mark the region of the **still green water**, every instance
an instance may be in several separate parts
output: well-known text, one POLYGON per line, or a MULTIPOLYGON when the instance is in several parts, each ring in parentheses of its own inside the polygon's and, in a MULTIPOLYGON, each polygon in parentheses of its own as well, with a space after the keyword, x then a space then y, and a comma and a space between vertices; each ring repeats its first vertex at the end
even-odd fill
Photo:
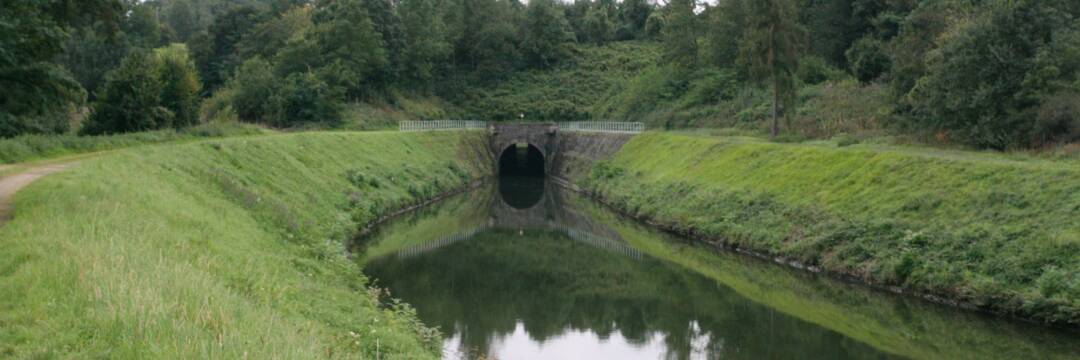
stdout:
POLYGON ((999 319, 884 293, 814 275, 740 255, 728 253, 655 231, 620 217, 586 199, 535 178, 503 178, 498 184, 459 195, 382 225, 374 234, 358 239, 354 250, 366 273, 395 297, 412 305, 425 325, 438 327, 444 335, 443 358, 451 359, 717 359, 721 358, 818 359, 954 358, 987 359, 1051 358, 1080 359, 1080 333, 999 319))

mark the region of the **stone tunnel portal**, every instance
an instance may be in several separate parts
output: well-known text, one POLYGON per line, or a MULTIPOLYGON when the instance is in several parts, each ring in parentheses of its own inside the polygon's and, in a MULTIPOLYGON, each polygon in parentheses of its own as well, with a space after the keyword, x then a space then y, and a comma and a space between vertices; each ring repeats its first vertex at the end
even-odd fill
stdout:
POLYGON ((546 160, 542 151, 537 147, 528 143, 514 143, 503 150, 499 157, 499 177, 506 177, 510 176, 517 177, 532 177, 541 178, 545 177, 546 160))

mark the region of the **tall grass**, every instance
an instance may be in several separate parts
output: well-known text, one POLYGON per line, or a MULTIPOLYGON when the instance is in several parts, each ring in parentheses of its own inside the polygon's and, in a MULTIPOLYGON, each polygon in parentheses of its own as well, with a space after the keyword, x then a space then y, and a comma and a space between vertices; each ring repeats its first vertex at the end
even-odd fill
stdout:
POLYGON ((0 164, 6 164, 81 153, 116 149, 139 145, 217 137, 259 134, 265 132, 257 127, 235 123, 210 123, 182 130, 163 130, 115 135, 93 136, 61 135, 25 135, 7 139, 0 139, 0 164))
POLYGON ((484 159, 482 132, 441 132, 426 134, 370 133, 310 133, 213 140, 177 145, 140 147, 89 160, 69 171, 40 180, 17 195, 15 219, 0 229, 0 357, 143 358, 437 358, 438 335, 421 326, 408 308, 380 309, 358 267, 346 257, 342 242, 346 236, 385 211, 449 189, 489 172, 490 159, 484 159), (377 188, 355 182, 358 173, 381 180, 377 188))
POLYGON ((1073 160, 1052 161, 1041 158, 855 145, 842 149, 811 145, 792 145, 740 140, 647 133, 630 141, 611 162, 597 163, 584 185, 621 209, 674 230, 718 240, 736 246, 785 257, 878 284, 902 287, 993 310, 1051 322, 1080 324, 1080 221, 1080 166, 1073 160))

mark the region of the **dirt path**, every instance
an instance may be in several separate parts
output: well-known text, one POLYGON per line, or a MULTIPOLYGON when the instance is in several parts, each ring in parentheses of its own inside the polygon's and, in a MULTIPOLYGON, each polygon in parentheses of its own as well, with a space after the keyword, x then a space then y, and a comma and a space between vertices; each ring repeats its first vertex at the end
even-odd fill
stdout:
MULTIPOLYGON (((65 170, 75 165, 75 161, 70 162, 56 163, 37 166, 32 167, 11 175, 0 177, 0 225, 11 219, 12 211, 12 203, 15 193, 24 187, 45 176, 65 170)), ((1 170, 10 166, 0 167, 1 170)))

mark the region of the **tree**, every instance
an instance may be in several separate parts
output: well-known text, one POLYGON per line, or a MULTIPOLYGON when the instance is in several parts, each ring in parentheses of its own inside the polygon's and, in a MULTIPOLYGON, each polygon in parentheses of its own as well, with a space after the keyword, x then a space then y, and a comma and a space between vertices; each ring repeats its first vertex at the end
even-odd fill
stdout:
POLYGON ((285 84, 280 91, 277 102, 281 104, 281 112, 274 117, 277 121, 272 125, 283 126, 293 126, 306 123, 322 123, 329 126, 339 125, 341 120, 341 109, 344 98, 339 90, 328 84, 313 72, 291 74, 286 80, 285 84))
POLYGON ((426 87, 434 77, 437 69, 444 65, 449 58, 451 49, 446 37, 446 27, 438 13, 435 0, 403 0, 400 4, 400 12, 402 21, 404 25, 406 45, 403 57, 403 71, 405 78, 416 84, 417 87, 426 87))
POLYGON ((237 47, 239 57, 243 59, 250 59, 257 56, 267 59, 273 59, 282 49, 286 47, 290 39, 304 36, 313 28, 311 7, 296 7, 257 25, 245 36, 241 40, 237 47))
POLYGON ((653 7, 645 0, 625 0, 620 3, 619 8, 620 29, 625 29, 624 31, 631 36, 622 40, 638 39, 643 37, 645 28, 649 17, 653 11, 653 7))
POLYGON ((722 0, 715 5, 707 8, 701 15, 707 23, 707 29, 702 46, 701 53, 702 61, 718 67, 733 67, 739 59, 739 46, 746 27, 746 11, 743 6, 744 0, 722 0))
POLYGON ((690 69, 696 65, 698 53, 698 36, 696 18, 694 11, 696 4, 695 0, 673 0, 668 4, 665 25, 662 30, 663 38, 664 56, 665 60, 681 69, 690 69))
POLYGON ((385 63, 369 74, 367 80, 372 88, 377 88, 381 90, 385 90, 395 83, 399 74, 403 70, 400 65, 404 64, 402 60, 406 46, 406 31, 397 12, 394 0, 364 0, 360 2, 367 8, 367 15, 371 22, 373 30, 379 39, 386 59, 385 63))
POLYGON ((266 14, 253 5, 233 7, 223 14, 217 17, 206 33, 195 37, 188 43, 201 77, 207 90, 213 90, 220 86, 231 75, 242 60, 238 55, 238 47, 243 38, 258 24, 262 22, 266 14))
POLYGON ((866 37, 854 43, 846 52, 846 57, 852 73, 857 78, 863 82, 870 82, 879 78, 890 70, 891 66, 891 60, 885 48, 885 45, 872 37, 866 37))
POLYGON ((131 8, 129 15, 123 24, 123 32, 129 40, 130 44, 136 47, 149 48, 153 48, 161 44, 162 37, 161 26, 153 7, 147 4, 137 4, 131 8))
POLYGON ((75 80, 85 89, 90 92, 90 101, 96 98, 93 93, 104 83, 107 72, 117 67, 131 49, 130 45, 122 34, 108 35, 100 25, 72 30, 69 38, 64 45, 64 51, 59 55, 57 62, 70 72, 75 80))
POLYGON ((162 84, 161 105, 173 113, 172 127, 179 128, 195 125, 199 122, 199 110, 201 85, 199 80, 197 71, 185 45, 181 44, 175 44, 168 47, 157 49, 154 54, 162 84))
POLYGON ((159 69, 150 53, 144 50, 135 50, 124 59, 120 67, 107 74, 107 80, 82 133, 91 135, 110 134, 157 129, 171 124, 174 114, 160 104, 163 85, 159 73, 159 69))
POLYGON ((804 44, 805 31, 798 21, 797 8, 792 0, 747 0, 744 5, 748 15, 746 31, 741 42, 740 53, 744 63, 749 65, 752 76, 759 80, 769 80, 773 94, 771 136, 775 138, 779 133, 779 120, 785 110, 785 105, 794 99, 796 73, 799 67, 799 56, 804 44))
POLYGON ((521 49, 532 66, 539 68, 546 68, 561 59, 569 56, 569 50, 567 44, 574 41, 573 32, 562 11, 556 7, 552 0, 534 0, 529 3, 526 13, 526 21, 524 25, 521 49))
POLYGON ((519 58, 519 53, 515 45, 517 41, 515 29, 511 22, 513 10, 509 1, 503 0, 463 0, 463 13, 468 15, 463 21, 462 34, 455 46, 455 56, 466 69, 475 73, 484 74, 489 78, 499 77, 514 68, 519 58))
POLYGON ((259 57, 255 57, 245 61, 238 69, 235 75, 230 81, 228 88, 232 90, 232 105, 239 119, 246 122, 270 122, 270 118, 278 111, 276 104, 272 101, 278 92, 278 81, 269 62, 259 57))
POLYGON ((590 7, 584 18, 585 33, 589 42, 600 44, 609 41, 612 36, 615 25, 612 18, 608 16, 608 12, 597 3, 590 7))
MULTIPOLYGON (((363 0, 324 0, 319 2, 313 14, 314 29, 311 33, 311 43, 318 52, 318 58, 310 60, 309 69, 319 69, 324 80, 331 86, 343 88, 349 98, 356 99, 369 95, 379 88, 368 81, 377 76, 389 66, 387 55, 382 38, 375 30, 363 0)), ((294 45, 306 45, 302 41, 294 45)))
POLYGON ((192 0, 171 0, 165 9, 165 22, 173 31, 176 36, 175 41, 186 42, 200 30, 199 24, 195 10, 192 4, 192 0))
POLYGON ((114 0, 57 0, 46 2, 30 0, 6 0, 0 3, 0 90, 0 137, 7 137, 27 133, 54 133, 66 131, 68 127, 66 112, 69 104, 82 104, 85 98, 85 90, 61 67, 53 62, 63 49, 68 30, 98 22, 109 34, 116 31, 122 11, 121 4, 114 0))
POLYGON ((1008 2, 996 2, 983 14, 950 38, 928 62, 926 74, 917 81, 909 96, 912 100, 917 120, 922 127, 947 131, 954 138, 972 145, 997 149, 1031 145, 1033 140, 1039 138, 1052 138, 1054 134, 1036 134, 1038 113, 1045 102, 1061 93, 1075 92, 1080 71, 1080 34, 1076 21, 1068 11, 1069 1, 1019 0, 1008 2))

